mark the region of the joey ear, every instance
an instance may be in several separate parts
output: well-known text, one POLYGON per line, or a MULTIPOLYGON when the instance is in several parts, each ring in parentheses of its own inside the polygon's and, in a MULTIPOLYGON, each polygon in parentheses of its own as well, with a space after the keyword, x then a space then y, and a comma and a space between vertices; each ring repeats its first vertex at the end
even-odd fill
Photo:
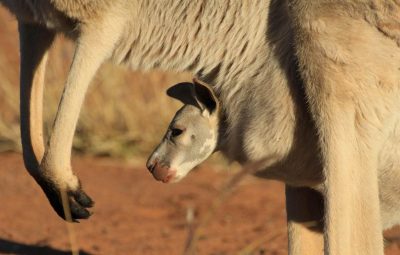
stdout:
POLYGON ((211 114, 219 110, 219 101, 210 85, 206 83, 195 78, 194 77, 193 82, 194 96, 200 106, 201 106, 202 110, 206 109, 211 114))
POLYGON ((193 84, 188 82, 183 82, 175 85, 169 88, 168 88, 166 92, 169 97, 176 99, 180 101, 184 104, 188 104, 193 105, 197 107, 199 107, 199 105, 196 99, 195 98, 193 91, 193 84))

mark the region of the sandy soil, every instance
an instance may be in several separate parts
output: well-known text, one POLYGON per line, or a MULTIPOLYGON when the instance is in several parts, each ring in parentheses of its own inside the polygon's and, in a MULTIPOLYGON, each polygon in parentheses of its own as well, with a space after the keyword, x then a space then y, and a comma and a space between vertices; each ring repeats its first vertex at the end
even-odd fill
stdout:
MULTIPOLYGON (((128 166, 116 161, 105 159, 77 158, 73 164, 79 175, 87 192, 95 199, 96 203, 92 219, 73 225, 74 233, 78 239, 81 254, 181 254, 188 234, 186 215, 190 208, 194 209, 195 220, 202 218, 208 211, 220 188, 232 174, 227 171, 203 168, 194 171, 182 183, 169 185, 156 182, 144 168, 128 166)), ((287 254, 287 243, 286 234, 283 185, 276 182, 261 180, 247 176, 212 218, 197 244, 198 254, 222 255, 227 254, 287 254)), ((0 154, 0 254, 55 255, 70 254, 70 245, 66 225, 51 209, 44 195, 24 169, 21 156, 16 154, 0 154)), ((400 250, 394 241, 387 249, 387 255, 400 254, 400 250)), ((387 234, 390 240, 397 240, 399 231, 393 231, 387 234)))

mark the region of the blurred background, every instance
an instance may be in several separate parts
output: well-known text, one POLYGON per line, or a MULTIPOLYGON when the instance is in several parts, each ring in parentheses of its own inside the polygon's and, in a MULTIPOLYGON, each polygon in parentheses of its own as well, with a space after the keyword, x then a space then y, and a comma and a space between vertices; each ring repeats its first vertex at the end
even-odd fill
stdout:
MULTIPOLYGON (((144 73, 131 71, 107 63, 103 66, 90 86, 75 135, 72 164, 87 191, 96 202, 91 219, 77 224, 67 224, 54 213, 43 193, 24 168, 22 160, 19 131, 19 61, 17 25, 14 18, 0 6, 0 254, 54 255, 77 254, 77 249, 82 254, 184 254, 185 248, 196 254, 222 255, 227 254, 249 255, 264 254, 287 254, 287 246, 284 201, 284 186, 280 183, 257 179, 246 175, 239 184, 230 185, 229 181, 241 169, 236 165, 227 163, 217 154, 178 184, 165 185, 155 181, 145 168, 146 158, 163 135, 169 122, 180 105, 165 95, 165 89, 178 82, 189 81, 193 78, 189 74, 156 72, 144 73)), ((51 52, 46 77, 44 107, 46 136, 50 131, 71 60, 73 51, 72 43, 60 37, 55 43, 51 52)), ((392 244, 387 250, 388 254, 400 254, 397 244, 392 244)), ((389 239, 396 240, 396 235, 389 234, 389 239)))

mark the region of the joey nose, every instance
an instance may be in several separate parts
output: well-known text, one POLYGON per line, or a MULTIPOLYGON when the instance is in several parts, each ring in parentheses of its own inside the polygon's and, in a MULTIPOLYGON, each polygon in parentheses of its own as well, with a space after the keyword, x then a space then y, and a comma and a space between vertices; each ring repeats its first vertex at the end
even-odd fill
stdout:
POLYGON ((153 173, 158 161, 155 157, 151 157, 151 159, 150 157, 146 164, 147 169, 152 173, 153 173))

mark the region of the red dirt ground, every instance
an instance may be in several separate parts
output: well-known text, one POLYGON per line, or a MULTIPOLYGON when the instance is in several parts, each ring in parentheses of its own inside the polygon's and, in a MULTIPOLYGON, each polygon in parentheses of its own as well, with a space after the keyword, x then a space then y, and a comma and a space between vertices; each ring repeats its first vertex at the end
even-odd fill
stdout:
MULTIPOLYGON (((177 184, 164 184, 156 182, 144 167, 132 167, 110 159, 77 158, 73 164, 83 182, 85 189, 95 200, 94 214, 90 219, 77 224, 72 224, 81 249, 81 254, 141 254, 145 255, 182 254, 183 249, 188 230, 186 219, 188 208, 195 208, 195 219, 201 218, 207 211, 220 188, 232 174, 226 171, 204 168, 193 171, 185 180, 177 184)), ((287 246, 284 203, 284 189, 282 184, 270 181, 260 180, 249 176, 245 178, 217 212, 202 235, 197 245, 198 254, 222 255, 227 254, 287 254, 287 246), (251 252, 244 252, 251 246, 256 248, 251 252)), ((52 211, 44 195, 24 169, 21 156, 16 154, 0 154, 0 254, 55 255, 63 255, 70 254, 66 224, 52 211)), ((400 248, 393 242, 387 249, 387 255, 400 254, 400 248)), ((388 235, 392 241, 397 239, 399 231, 393 231, 388 235)))

